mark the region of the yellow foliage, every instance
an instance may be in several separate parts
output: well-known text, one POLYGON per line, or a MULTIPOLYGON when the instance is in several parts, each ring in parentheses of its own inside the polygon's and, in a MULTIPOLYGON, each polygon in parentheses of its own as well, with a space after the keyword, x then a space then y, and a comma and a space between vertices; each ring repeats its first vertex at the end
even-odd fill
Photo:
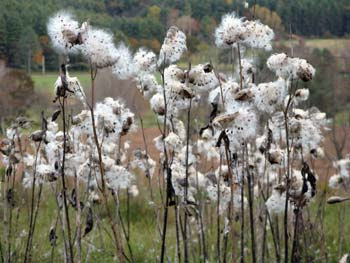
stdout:
POLYGON ((44 45, 48 45, 49 44, 49 40, 48 36, 42 35, 44 36, 40 36, 39 39, 40 44, 44 45))
POLYGON ((150 43, 150 48, 153 50, 159 50, 161 45, 159 41, 157 39, 153 38, 150 43))
POLYGON ((133 37, 129 38, 129 43, 132 47, 137 48, 139 45, 139 41, 135 38, 131 38, 133 37))
MULTIPOLYGON (((283 31, 284 30, 280 16, 274 11, 270 11, 268 8, 259 6, 260 5, 255 5, 255 15, 262 23, 266 24, 275 30, 279 30, 283 31)), ((252 14, 254 11, 254 7, 252 7, 251 10, 252 14)))
POLYGON ((144 46, 154 51, 158 51, 159 50, 161 45, 159 41, 157 39, 153 38, 154 39, 141 39, 140 44, 142 46, 144 46))
POLYGON ((42 62, 43 56, 43 52, 40 48, 37 52, 36 51, 33 57, 34 61, 38 64, 41 64, 42 62))
POLYGON ((161 9, 157 5, 153 5, 149 7, 148 10, 148 16, 154 19, 159 20, 160 16, 161 9))

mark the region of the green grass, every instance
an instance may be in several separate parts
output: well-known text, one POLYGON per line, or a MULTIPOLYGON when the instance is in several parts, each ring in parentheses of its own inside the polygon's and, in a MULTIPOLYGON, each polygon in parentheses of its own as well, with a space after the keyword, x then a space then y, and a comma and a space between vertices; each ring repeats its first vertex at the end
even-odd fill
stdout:
MULTIPOLYGON (((55 109, 54 104, 51 103, 54 98, 54 85, 59 75, 59 72, 48 72, 44 75, 40 72, 34 72, 30 75, 34 82, 34 87, 35 91, 41 93, 48 104, 46 105, 50 106, 46 108, 42 106, 44 105, 36 104, 32 105, 27 109, 25 114, 32 122, 32 130, 40 128, 41 124, 41 113, 44 109, 45 116, 50 116, 55 109)), ((87 72, 70 72, 71 77, 78 77, 79 80, 85 91, 90 89, 90 74, 87 72)))
MULTIPOLYGON (((38 91, 43 91, 51 93, 53 93, 54 89, 54 85, 57 79, 59 73, 57 72, 47 72, 44 76, 40 73, 33 73, 31 76, 34 82, 35 88, 38 91)), ((90 86, 90 74, 87 72, 70 72, 71 77, 78 77, 79 80, 84 89, 88 89, 90 86)))
MULTIPOLYGON (((327 251, 329 262, 337 262, 341 255, 347 252, 350 248, 350 231, 348 217, 350 208, 349 203, 334 205, 325 205, 323 227, 325 236, 324 240, 320 239, 319 224, 315 219, 319 206, 319 199, 321 195, 321 189, 309 208, 304 209, 303 218, 304 224, 308 225, 309 214, 313 226, 305 230, 300 239, 301 245, 305 249, 304 238, 314 243, 308 244, 308 254, 316 259, 313 262, 325 262, 322 258, 322 249, 327 251), (340 249, 338 241, 342 234, 344 238, 343 247, 340 249), (342 213, 346 214, 343 228, 340 220, 342 213)), ((161 244, 153 209, 149 204, 149 191, 140 178, 140 196, 130 198, 130 244, 133 252, 134 262, 155 262, 159 260, 161 244)), ((94 229, 82 241, 83 260, 86 255, 88 244, 94 245, 88 262, 115 262, 113 243, 110 238, 111 230, 103 204, 92 206, 95 216, 98 215, 99 221, 94 220, 94 229)), ((49 262, 51 248, 48 239, 49 228, 54 225, 57 214, 57 208, 52 191, 49 187, 45 186, 42 197, 34 239, 33 262, 49 262)), ((20 207, 20 211, 17 231, 13 243, 13 252, 17 256, 17 260, 22 258, 26 239, 24 232, 28 230, 28 214, 30 195, 30 189, 25 189, 16 185, 16 205, 13 211, 15 217, 20 207)), ((209 262, 217 262, 215 258, 216 252, 216 206, 206 205, 205 220, 206 230, 206 240, 210 257, 209 262)), ((175 249, 175 237, 174 208, 169 207, 169 222, 167 236, 167 254, 174 263, 175 249)), ((62 262, 62 252, 63 242, 60 224, 58 224, 56 233, 58 237, 54 262, 62 262)), ((246 210, 246 235, 245 239, 246 255, 246 262, 251 262, 248 216, 248 210, 246 210)), ((121 215, 126 225, 127 211, 125 192, 120 193, 121 215)), ((198 255, 198 240, 195 223, 191 223, 192 238, 197 241, 190 242, 190 248, 196 249, 196 255, 198 255)), ((238 254, 239 244, 240 225, 239 220, 235 222, 235 247, 238 254)), ((267 236, 269 244, 269 254, 273 259, 274 255, 270 228, 267 226, 267 236)), ((278 215, 281 243, 283 249, 283 215, 278 215)), ((71 205, 69 209, 73 234, 75 227, 75 212, 71 205)), ((161 204, 158 190, 154 187, 155 193, 156 207, 160 208, 161 204)), ((256 227, 261 230, 262 221, 256 218, 256 227)), ((116 214, 115 206, 111 200, 110 205, 113 214, 116 214)), ((161 210, 159 216, 159 222, 163 221, 161 210)), ((124 242, 124 250, 129 255, 127 247, 124 242)), ((192 259, 192 254, 190 262, 200 262, 192 259)), ((82 231, 84 231, 84 215, 83 220, 82 231)), ((262 200, 255 200, 255 205, 262 200)), ((257 247, 261 247, 261 243, 257 243, 257 247)))
POLYGON ((157 126, 157 117, 155 113, 151 110, 151 109, 145 113, 142 118, 143 123, 144 127, 144 128, 148 128, 157 126))
POLYGON ((309 47, 322 49, 327 48, 329 49, 336 54, 339 55, 338 52, 342 50, 340 49, 347 48, 347 50, 350 46, 350 39, 334 38, 336 39, 310 39, 306 40, 306 46, 309 47))
POLYGON ((335 117, 335 121, 336 125, 342 126, 347 125, 349 125, 350 123, 350 115, 349 111, 340 111, 342 112, 338 112, 335 117))
MULTIPOLYGON (((145 199, 147 192, 140 196, 131 199, 130 206, 130 243, 134 258, 134 262, 154 262, 155 257, 160 255, 159 250, 161 246, 154 218, 153 208, 148 203, 145 199)), ((94 217, 97 215, 100 221, 94 220, 94 228, 86 237, 82 239, 82 250, 84 260, 87 252, 88 244, 94 245, 88 262, 115 262, 114 253, 114 246, 111 237, 111 230, 104 206, 101 204, 92 206, 94 217)), ((33 262, 49 262, 51 250, 48 236, 51 226, 54 226, 57 216, 57 206, 52 191, 47 185, 43 191, 34 238, 33 255, 33 262)), ((18 224, 15 225, 16 233, 12 241, 16 245, 12 247, 13 253, 17 259, 23 259, 25 244, 27 238, 26 234, 28 230, 29 218, 27 212, 30 206, 23 200, 30 200, 30 188, 26 189, 18 186, 16 193, 17 199, 17 203, 12 212, 15 216, 19 210, 18 224)), ((62 255, 63 241, 60 223, 58 222, 56 230, 56 235, 58 236, 54 262, 62 262, 62 255)), ((169 243, 167 248, 170 256, 174 254, 173 240, 175 239, 175 233, 174 228, 168 228, 169 243)), ((121 212, 125 225, 127 216, 125 193, 121 193, 121 212)), ((70 206, 69 211, 71 224, 74 234, 75 228, 75 210, 70 206)), ((82 230, 84 233, 85 221, 85 215, 83 210, 82 230)), ((115 206, 111 201, 112 213, 116 215, 115 206)), ((129 255, 126 244, 123 245, 127 255, 129 255)), ((174 223, 170 217, 170 226, 174 223)), ((169 215, 173 218, 172 210, 169 215)), ((0 231, 4 230, 0 226, 0 231)))
MULTIPOLYGON (((341 52, 345 50, 345 49, 349 50, 350 46, 350 39, 342 38, 323 39, 319 39, 315 38, 317 39, 304 39, 306 47, 313 48, 325 49, 326 48, 330 50, 335 56, 341 56, 341 52)), ((289 46, 290 44, 297 45, 299 44, 297 40, 288 40, 284 41, 279 41, 285 45, 289 46)))

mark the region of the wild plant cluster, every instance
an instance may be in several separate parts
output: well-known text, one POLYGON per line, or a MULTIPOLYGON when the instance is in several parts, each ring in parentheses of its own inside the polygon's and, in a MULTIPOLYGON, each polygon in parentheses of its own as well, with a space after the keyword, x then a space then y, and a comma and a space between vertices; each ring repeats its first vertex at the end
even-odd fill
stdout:
MULTIPOLYGON (((48 32, 54 48, 61 55, 63 63, 55 85, 55 102, 58 109, 51 117, 42 116, 42 127, 29 136, 24 133, 30 121, 20 116, 7 131, 7 137, 1 141, 2 162, 8 167, 2 184, 3 230, 1 237, 1 255, 7 263, 15 257, 23 258, 25 262, 35 261, 33 239, 38 230, 37 221, 43 197, 43 188, 49 188, 53 194, 57 208, 57 216, 46 233, 52 249, 45 255, 52 261, 76 262, 88 261, 91 251, 98 249, 98 241, 94 241, 96 231, 106 232, 114 249, 114 259, 119 262, 136 262, 130 232, 120 211, 121 201, 125 195, 128 201, 143 192, 144 204, 153 210, 157 236, 153 250, 153 262, 290 262, 318 262, 325 255, 312 253, 312 238, 305 235, 309 227, 304 217, 317 192, 318 177, 313 168, 314 161, 323 157, 322 140, 328 121, 324 113, 314 107, 305 108, 310 90, 299 87, 301 82, 311 81, 315 74, 315 68, 304 59, 291 57, 283 53, 271 55, 265 64, 276 76, 271 82, 255 83, 257 69, 251 50, 260 49, 270 53, 274 36, 273 30, 258 21, 251 21, 237 17, 235 13, 225 15, 215 31, 215 43, 218 48, 227 50, 227 56, 235 56, 234 71, 226 74, 219 72, 211 62, 181 68, 176 64, 187 50, 185 34, 174 26, 170 27, 158 54, 141 47, 135 54, 124 44, 114 45, 113 35, 86 22, 81 24, 69 13, 61 10, 48 21, 48 32), (132 149, 131 142, 122 139, 129 133, 137 129, 137 119, 119 98, 106 98, 102 101, 95 103, 95 79, 99 70, 109 67, 120 79, 132 79, 157 116, 160 134, 153 142, 159 152, 159 159, 152 160, 145 140, 145 149, 132 149), (87 97, 78 79, 68 74, 69 55, 81 52, 90 66, 91 86, 91 98, 87 97), (15 195, 19 195, 19 183, 31 194, 28 203, 29 224, 21 235, 25 242, 18 247, 17 234, 15 195), (203 126, 194 121, 193 110, 204 100, 210 110, 203 126), (72 98, 82 103, 83 109, 79 114, 70 114, 70 104, 66 102, 72 98), (138 190, 137 182, 142 175, 149 183, 138 190), (109 222, 97 229, 96 225, 101 223, 101 212, 109 222), (169 238, 169 227, 175 227, 175 237, 169 238), (62 240, 60 248, 57 240, 62 240)), ((336 162, 340 172, 330 178, 329 185, 336 188, 349 183, 349 159, 336 162)), ((342 202, 341 197, 332 197, 329 202, 342 202)), ((142 240, 136 240, 141 247, 142 240)))

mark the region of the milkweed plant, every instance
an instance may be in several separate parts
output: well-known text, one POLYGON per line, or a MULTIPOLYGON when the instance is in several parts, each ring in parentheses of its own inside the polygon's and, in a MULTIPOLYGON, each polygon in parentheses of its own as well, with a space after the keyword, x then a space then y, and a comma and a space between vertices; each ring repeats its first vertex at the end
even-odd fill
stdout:
MULTIPOLYGON (((235 13, 225 15, 215 30, 215 46, 236 58, 232 72, 221 73, 211 61, 183 68, 176 64, 187 51, 186 35, 174 25, 167 32, 158 54, 142 47, 134 52, 123 43, 116 45, 110 32, 76 20, 73 15, 61 10, 49 19, 47 29, 52 45, 63 60, 54 89, 53 102, 57 110, 49 118, 43 111, 40 129, 30 134, 26 134, 30 121, 23 117, 17 118, 6 132, 6 137, 1 142, 2 163, 6 165, 5 178, 1 184, 4 225, 1 252, 6 262, 20 254, 26 262, 35 261, 33 237, 40 231, 37 220, 42 199, 43 188, 49 188, 54 198, 57 210, 46 236, 51 245, 44 258, 68 262, 88 260, 92 252, 100 249, 95 231, 107 231, 115 260, 119 262, 138 262, 135 255, 135 246, 142 246, 142 240, 134 240, 127 220, 120 210, 127 195, 128 203, 142 193, 143 203, 154 212, 156 239, 150 251, 152 262, 298 262, 315 262, 324 255, 312 253, 305 243, 312 240, 304 234, 312 227, 306 221, 310 205, 318 194, 318 179, 313 162, 324 157, 322 145, 329 121, 324 113, 315 107, 306 108, 310 91, 302 83, 312 81, 317 71, 308 61, 282 53, 273 53, 274 30, 260 22, 237 17, 235 13), (151 157, 147 149, 134 149, 126 135, 142 128, 135 113, 126 107, 122 99, 108 97, 96 103, 95 94, 95 79, 99 71, 108 67, 120 79, 131 79, 156 115, 160 135, 152 141, 159 153, 157 158, 151 157), (17 247, 16 234, 16 189, 18 180, 30 197, 28 204, 29 223, 20 235, 25 240, 21 248, 17 247), (87 96, 78 78, 69 75, 69 56, 81 53, 90 67, 91 95, 87 96), (268 82, 256 83, 257 61, 251 51, 256 49, 270 53, 265 65, 275 76, 268 82), (194 112, 204 102, 208 111, 203 122, 198 122, 194 112), (67 100, 80 102, 82 111, 77 114, 67 100), (140 177, 148 178, 149 184, 140 187, 140 177), (21 169, 21 179, 16 179, 21 169)), ((337 173, 329 178, 329 187, 336 189, 349 189, 350 158, 334 162, 337 173)), ((346 198, 332 196, 328 203, 344 202, 346 198)))

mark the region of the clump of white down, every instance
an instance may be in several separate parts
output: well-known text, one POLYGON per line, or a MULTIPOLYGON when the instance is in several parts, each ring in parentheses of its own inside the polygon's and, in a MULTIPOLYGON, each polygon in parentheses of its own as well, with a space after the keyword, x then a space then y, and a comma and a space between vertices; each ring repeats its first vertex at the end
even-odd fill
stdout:
POLYGON ((271 50, 272 48, 271 42, 274 37, 274 31, 266 25, 264 25, 258 21, 246 21, 242 18, 238 18, 234 12, 224 16, 219 26, 215 31, 215 43, 218 47, 222 47, 226 48, 230 47, 235 44, 242 44, 249 47, 254 48, 261 48, 267 50, 271 50))
POLYGON ((87 32, 83 38, 83 44, 81 48, 83 54, 87 59, 90 63, 98 68, 102 68, 112 66, 118 61, 119 57, 118 51, 115 47, 112 34, 100 29, 96 29, 91 27, 87 32))
POLYGON ((338 173, 333 175, 329 179, 329 186, 333 189, 347 189, 350 185, 350 172, 349 174, 350 166, 350 158, 345 158, 347 159, 342 159, 335 162, 334 163, 334 167, 337 168, 338 173))
POLYGON ((47 27, 48 32, 53 46, 57 52, 62 53, 66 55, 71 52, 81 52, 93 67, 98 68, 113 67, 113 70, 119 78, 124 79, 134 76, 134 66, 132 54, 128 47, 125 44, 121 43, 116 48, 114 41, 113 35, 110 33, 104 30, 90 26, 88 22, 84 22, 80 27, 79 22, 75 20, 71 14, 65 11, 60 11, 50 18, 47 27))
MULTIPOLYGON (((103 102, 98 103, 95 108, 95 122, 98 130, 99 142, 103 141, 102 148, 102 161, 107 185, 111 191, 117 192, 122 189, 132 188, 132 193, 136 194, 137 190, 134 184, 135 178, 131 171, 128 170, 126 152, 130 148, 129 144, 119 145, 120 141, 120 137, 126 135, 129 131, 133 130, 134 115, 125 106, 121 101, 110 98, 106 98, 103 102), (118 151, 119 155, 115 155, 118 151)), ((67 148, 65 164, 65 176, 73 176, 77 175, 79 180, 94 188, 98 185, 96 179, 100 178, 99 174, 97 153, 93 139, 93 135, 90 112, 84 110, 72 118, 72 124, 66 135, 67 137, 67 148), (90 177, 89 175, 93 169, 97 176, 90 177)), ((36 169, 37 184, 50 183, 57 181, 61 171, 61 165, 63 148, 63 133, 58 128, 57 123, 47 120, 47 129, 43 134, 43 139, 45 143, 41 144, 41 149, 36 162, 35 157, 32 153, 25 153, 24 162, 24 174, 23 185, 28 188, 32 185, 34 169, 36 169)), ((149 160, 150 168, 154 170, 155 163, 149 160)), ((29 147, 35 148, 37 147, 33 142, 29 147)))
MULTIPOLYGON (((66 92, 66 95, 74 95, 77 100, 80 101, 86 108, 87 103, 87 99, 83 88, 78 78, 76 77, 70 77, 69 72, 67 66, 66 68, 66 78, 68 86, 69 92, 66 92), (72 92, 74 93, 70 93, 70 92, 72 92)), ((58 76, 58 77, 54 85, 54 90, 55 94, 58 94, 59 93, 59 89, 63 88, 63 86, 61 76, 58 76)))
POLYGON ((50 18, 48 23, 47 30, 53 46, 56 51, 60 53, 76 52, 78 50, 75 48, 73 48, 73 44, 68 40, 69 35, 77 36, 81 30, 78 21, 76 21, 70 13, 65 11, 60 11, 50 18))
POLYGON ((280 54, 275 54, 271 55, 267 61, 267 65, 269 69, 276 73, 276 75, 284 79, 289 80, 293 80, 299 78, 304 81, 308 81, 312 79, 315 74, 315 68, 304 59, 296 58, 292 58, 283 53, 278 53, 280 54))
POLYGON ((171 26, 167 32, 166 36, 160 50, 160 52, 158 60, 158 66, 162 65, 163 63, 166 64, 171 64, 175 62, 180 59, 183 53, 187 50, 186 41, 186 35, 175 26, 171 26))

